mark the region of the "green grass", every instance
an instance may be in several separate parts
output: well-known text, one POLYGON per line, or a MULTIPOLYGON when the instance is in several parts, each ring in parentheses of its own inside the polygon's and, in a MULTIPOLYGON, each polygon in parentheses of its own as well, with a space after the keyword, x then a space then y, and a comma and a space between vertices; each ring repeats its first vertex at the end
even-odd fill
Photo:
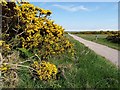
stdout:
POLYGON ((105 39, 107 36, 107 35, 98 34, 98 39, 96 41, 96 36, 95 38, 96 34, 76 34, 76 35, 85 39, 88 40, 101 44, 105 45, 114 49, 120 50, 119 44, 120 46, 120 44, 111 42, 105 39))
POLYGON ((66 79, 62 77, 58 80, 53 80, 48 82, 37 80, 33 80, 30 75, 28 71, 29 70, 21 70, 19 73, 20 79, 19 79, 20 81, 18 85, 18 87, 23 88, 117 88, 118 86, 118 70, 112 63, 108 61, 104 58, 96 54, 92 51, 86 47, 82 44, 81 44, 77 41, 72 38, 73 37, 67 36, 70 40, 70 41, 74 43, 75 50, 76 52, 75 59, 70 55, 66 53, 66 54, 61 55, 60 57, 56 57, 50 58, 50 62, 51 62, 60 67, 64 68, 64 72, 66 79))

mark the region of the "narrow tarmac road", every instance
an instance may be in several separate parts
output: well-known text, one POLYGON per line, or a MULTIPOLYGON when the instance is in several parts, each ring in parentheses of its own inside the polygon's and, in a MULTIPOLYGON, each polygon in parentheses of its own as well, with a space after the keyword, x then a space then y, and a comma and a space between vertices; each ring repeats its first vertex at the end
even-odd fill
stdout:
POLYGON ((104 57, 110 61, 117 66, 119 66, 118 62, 119 64, 118 60, 119 62, 120 57, 119 59, 120 53, 120 51, 113 49, 103 45, 90 41, 84 39, 75 35, 71 34, 68 34, 71 36, 75 39, 82 43, 89 48, 99 55, 103 56, 104 57))

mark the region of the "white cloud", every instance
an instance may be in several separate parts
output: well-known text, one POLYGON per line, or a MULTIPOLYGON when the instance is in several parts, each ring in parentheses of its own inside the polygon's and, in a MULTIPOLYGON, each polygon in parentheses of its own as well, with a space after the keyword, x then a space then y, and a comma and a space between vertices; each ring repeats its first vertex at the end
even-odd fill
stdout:
POLYGON ((78 11, 88 11, 90 10, 86 7, 82 5, 78 6, 70 5, 72 6, 66 6, 55 4, 53 5, 51 5, 59 8, 60 8, 64 10, 75 12, 78 11))

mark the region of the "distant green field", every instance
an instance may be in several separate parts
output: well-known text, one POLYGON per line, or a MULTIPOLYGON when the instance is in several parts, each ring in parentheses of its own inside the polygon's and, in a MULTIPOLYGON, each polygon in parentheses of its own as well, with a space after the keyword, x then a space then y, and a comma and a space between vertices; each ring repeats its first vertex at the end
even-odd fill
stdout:
POLYGON ((107 34, 101 35, 103 34, 76 34, 76 35, 85 39, 88 40, 101 44, 102 44, 115 49, 120 50, 119 44, 120 46, 120 44, 114 43, 109 41, 105 39, 107 36, 107 34), (98 35, 97 41, 96 39, 96 35, 98 35))
POLYGON ((90 49, 86 47, 82 44, 75 40, 71 37, 67 35, 67 36, 74 45, 75 51, 76 51, 75 58, 71 58, 73 57, 67 53, 64 54, 59 57, 53 57, 49 59, 50 61, 51 62, 58 66, 60 66, 63 68, 65 77, 63 79, 62 75, 61 78, 57 80, 53 80, 48 82, 47 81, 33 80, 30 75, 28 70, 23 70, 21 69, 20 73, 19 71, 20 81, 18 87, 23 88, 84 88, 82 89, 91 88, 95 89, 98 88, 117 88, 118 86, 119 81, 118 80, 118 73, 119 73, 117 68, 110 62, 104 58, 98 55, 94 52, 90 50, 90 49))

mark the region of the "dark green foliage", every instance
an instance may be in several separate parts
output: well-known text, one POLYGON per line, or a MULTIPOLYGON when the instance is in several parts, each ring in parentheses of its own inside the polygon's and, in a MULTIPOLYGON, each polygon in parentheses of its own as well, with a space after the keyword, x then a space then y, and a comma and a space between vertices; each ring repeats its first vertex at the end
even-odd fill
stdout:
POLYGON ((28 58, 34 55, 33 53, 32 53, 28 50, 24 48, 16 48, 20 51, 20 55, 24 58, 28 58))
POLYGON ((116 34, 108 35, 106 38, 107 40, 112 42, 115 43, 119 43, 120 45, 120 33, 116 34))

